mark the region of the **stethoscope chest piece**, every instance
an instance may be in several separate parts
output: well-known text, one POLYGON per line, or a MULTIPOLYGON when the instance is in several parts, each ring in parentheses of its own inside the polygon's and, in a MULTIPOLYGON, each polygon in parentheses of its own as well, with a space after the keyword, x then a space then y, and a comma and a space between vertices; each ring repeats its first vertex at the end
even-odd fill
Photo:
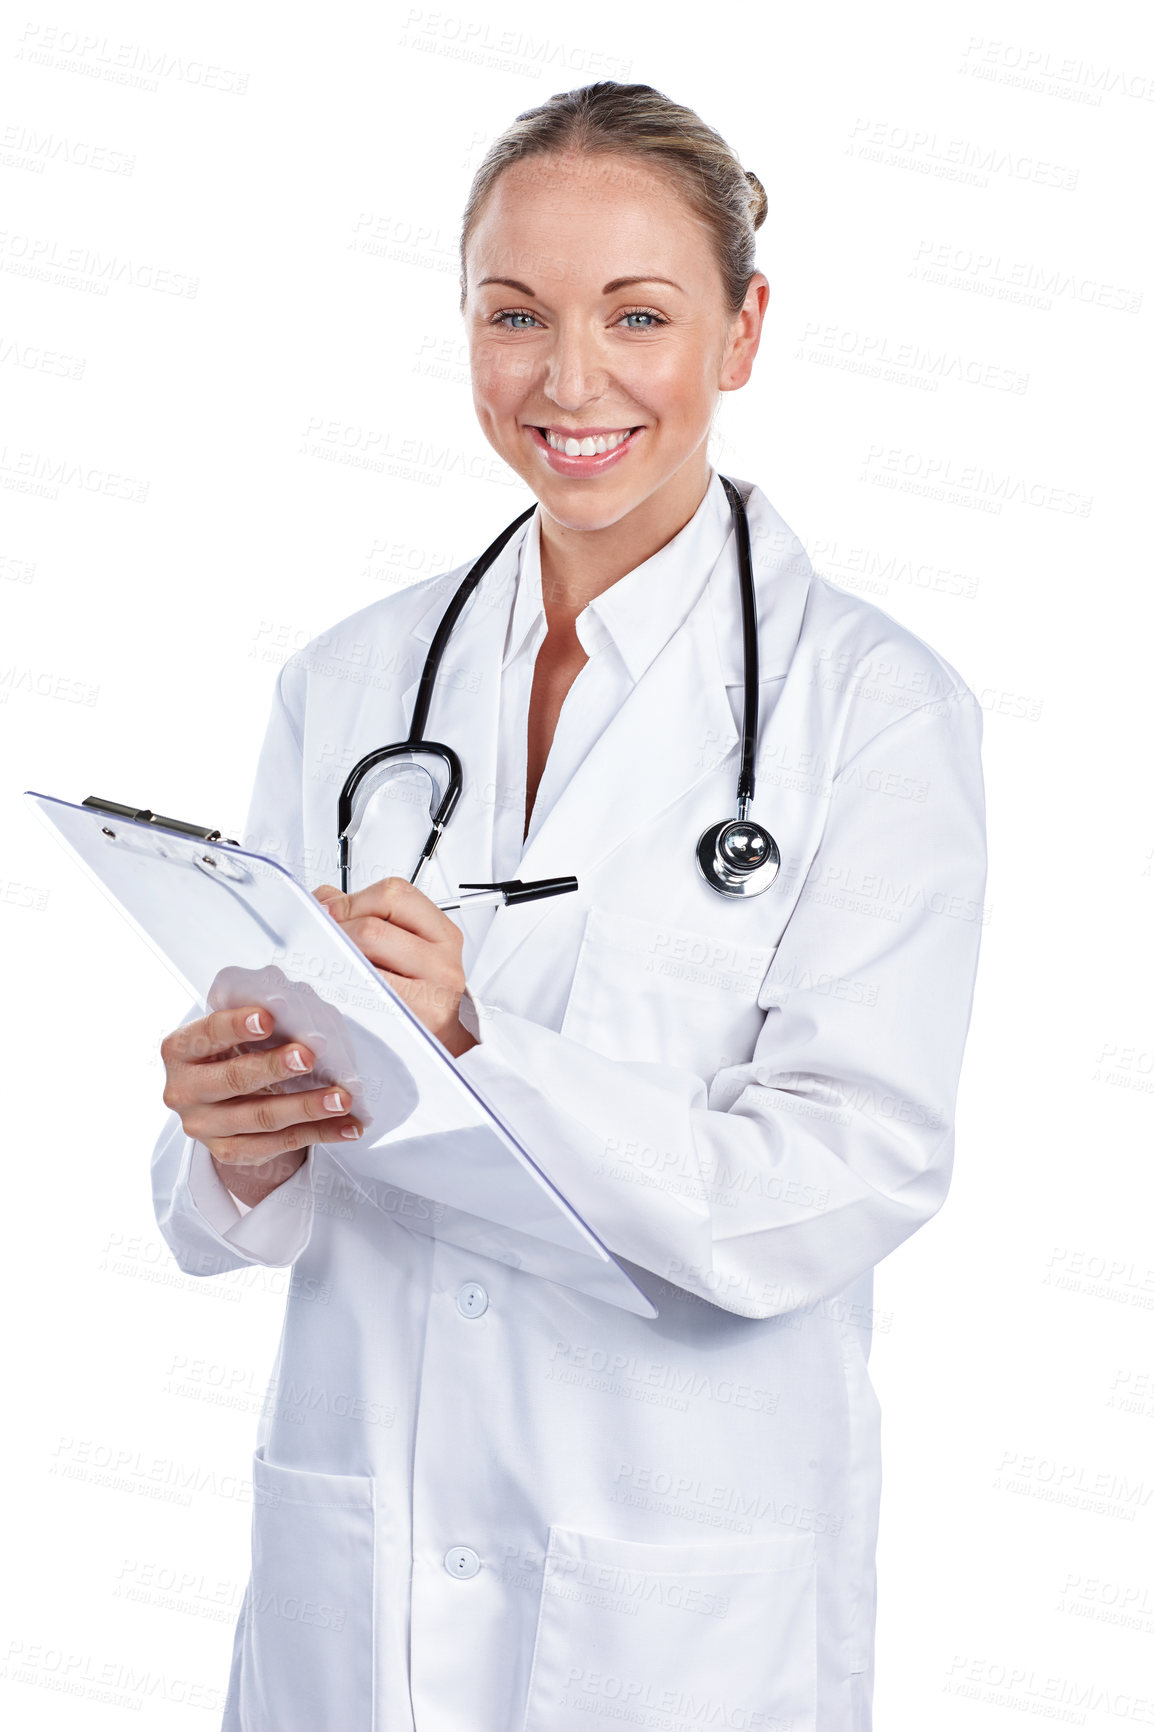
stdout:
POLYGON ((772 885, 780 866, 780 853, 774 838, 764 827, 749 820, 739 818, 712 825, 703 832, 697 843, 696 858, 699 871, 712 888, 727 896, 744 897, 760 894, 772 885))

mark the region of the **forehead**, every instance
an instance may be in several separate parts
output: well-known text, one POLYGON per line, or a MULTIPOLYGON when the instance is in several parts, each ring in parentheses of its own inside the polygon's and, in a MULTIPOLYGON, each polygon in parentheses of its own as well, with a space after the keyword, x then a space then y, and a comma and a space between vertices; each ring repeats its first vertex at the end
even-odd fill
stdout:
POLYGON ((538 197, 584 202, 615 198, 625 201, 649 198, 674 199, 679 196, 671 171, 638 154, 571 151, 531 155, 504 168, 493 185, 490 202, 500 199, 507 207, 538 197))
POLYGON ((650 272, 677 262, 684 276, 706 277, 713 259, 709 247, 701 244, 709 233, 670 173, 631 155, 569 154, 526 157, 501 172, 488 195, 469 240, 470 275, 485 275, 499 268, 509 273, 515 261, 527 269, 532 260, 552 260, 569 279, 589 275, 603 281, 607 258, 617 267, 609 276, 650 272))

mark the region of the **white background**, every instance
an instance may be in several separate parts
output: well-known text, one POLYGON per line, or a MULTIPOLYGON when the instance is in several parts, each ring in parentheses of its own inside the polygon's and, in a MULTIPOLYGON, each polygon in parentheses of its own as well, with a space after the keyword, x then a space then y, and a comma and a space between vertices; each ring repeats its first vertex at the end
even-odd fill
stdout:
POLYGON ((886 1413, 876 1718, 878 1732, 1013 1726, 1032 1714, 1093 1728, 1153 1723, 1154 1350, 1149 1158, 1154 1059, 1147 966, 1154 832, 1148 794, 1149 210, 1154 44, 1131 5, 753 5, 677 12, 642 6, 244 8, 209 0, 196 6, 100 5, 11 13, 0 37, 0 552, 3 847, 0 890, 7 1020, 5 1465, 21 1546, 7 1551, 0 1700, 20 1728, 161 1728, 217 1725, 248 1551, 250 1452, 288 1275, 259 1269, 200 1283, 176 1271, 151 1215, 147 1160, 164 1114, 158 1044, 187 999, 23 803, 21 789, 131 801, 238 834, 279 662, 316 632, 395 587, 468 559, 528 500, 475 427, 457 310, 456 239, 469 181, 489 141, 523 109, 599 76, 654 83, 721 130, 769 193, 758 257, 773 290, 754 381, 724 403, 713 461, 765 490, 822 571, 913 627, 959 670, 983 702, 991 864, 982 961, 961 1090, 955 1179, 946 1209, 879 1269, 872 1371, 886 1413))

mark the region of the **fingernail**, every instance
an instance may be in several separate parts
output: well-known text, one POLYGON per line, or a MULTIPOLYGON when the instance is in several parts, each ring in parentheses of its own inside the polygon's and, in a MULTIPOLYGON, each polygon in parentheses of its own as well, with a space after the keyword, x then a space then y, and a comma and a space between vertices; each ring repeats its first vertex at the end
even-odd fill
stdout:
POLYGON ((263 1034, 264 1031, 260 1013, 254 1013, 246 1019, 245 1027, 256 1035, 263 1034))
POLYGON ((360 1126, 348 1126, 342 1129, 341 1134, 342 1138, 349 1139, 359 1138, 362 1134, 360 1126))
POLYGON ((303 1054, 298 1049, 294 1049, 287 1055, 286 1062, 290 1069, 300 1072, 308 1071, 309 1067, 304 1058, 303 1054))
POLYGON ((345 1104, 340 1093, 334 1092, 323 1096, 323 1104, 327 1110, 336 1112, 345 1110, 345 1104))

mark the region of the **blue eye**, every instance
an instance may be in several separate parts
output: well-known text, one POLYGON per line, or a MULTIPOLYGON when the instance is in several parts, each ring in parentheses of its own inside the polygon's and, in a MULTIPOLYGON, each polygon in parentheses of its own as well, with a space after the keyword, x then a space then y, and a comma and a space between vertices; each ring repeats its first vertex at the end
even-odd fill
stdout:
MULTIPOLYGON (((627 309, 621 316, 618 322, 633 330, 651 330, 667 324, 668 320, 651 309, 627 309), (649 322, 643 324, 624 325, 627 320, 644 320, 649 322)), ((506 309, 494 314, 489 321, 491 326, 504 325, 506 329, 523 331, 538 323, 535 315, 524 309, 506 309), (510 323, 519 320, 529 321, 524 324, 510 323)))

